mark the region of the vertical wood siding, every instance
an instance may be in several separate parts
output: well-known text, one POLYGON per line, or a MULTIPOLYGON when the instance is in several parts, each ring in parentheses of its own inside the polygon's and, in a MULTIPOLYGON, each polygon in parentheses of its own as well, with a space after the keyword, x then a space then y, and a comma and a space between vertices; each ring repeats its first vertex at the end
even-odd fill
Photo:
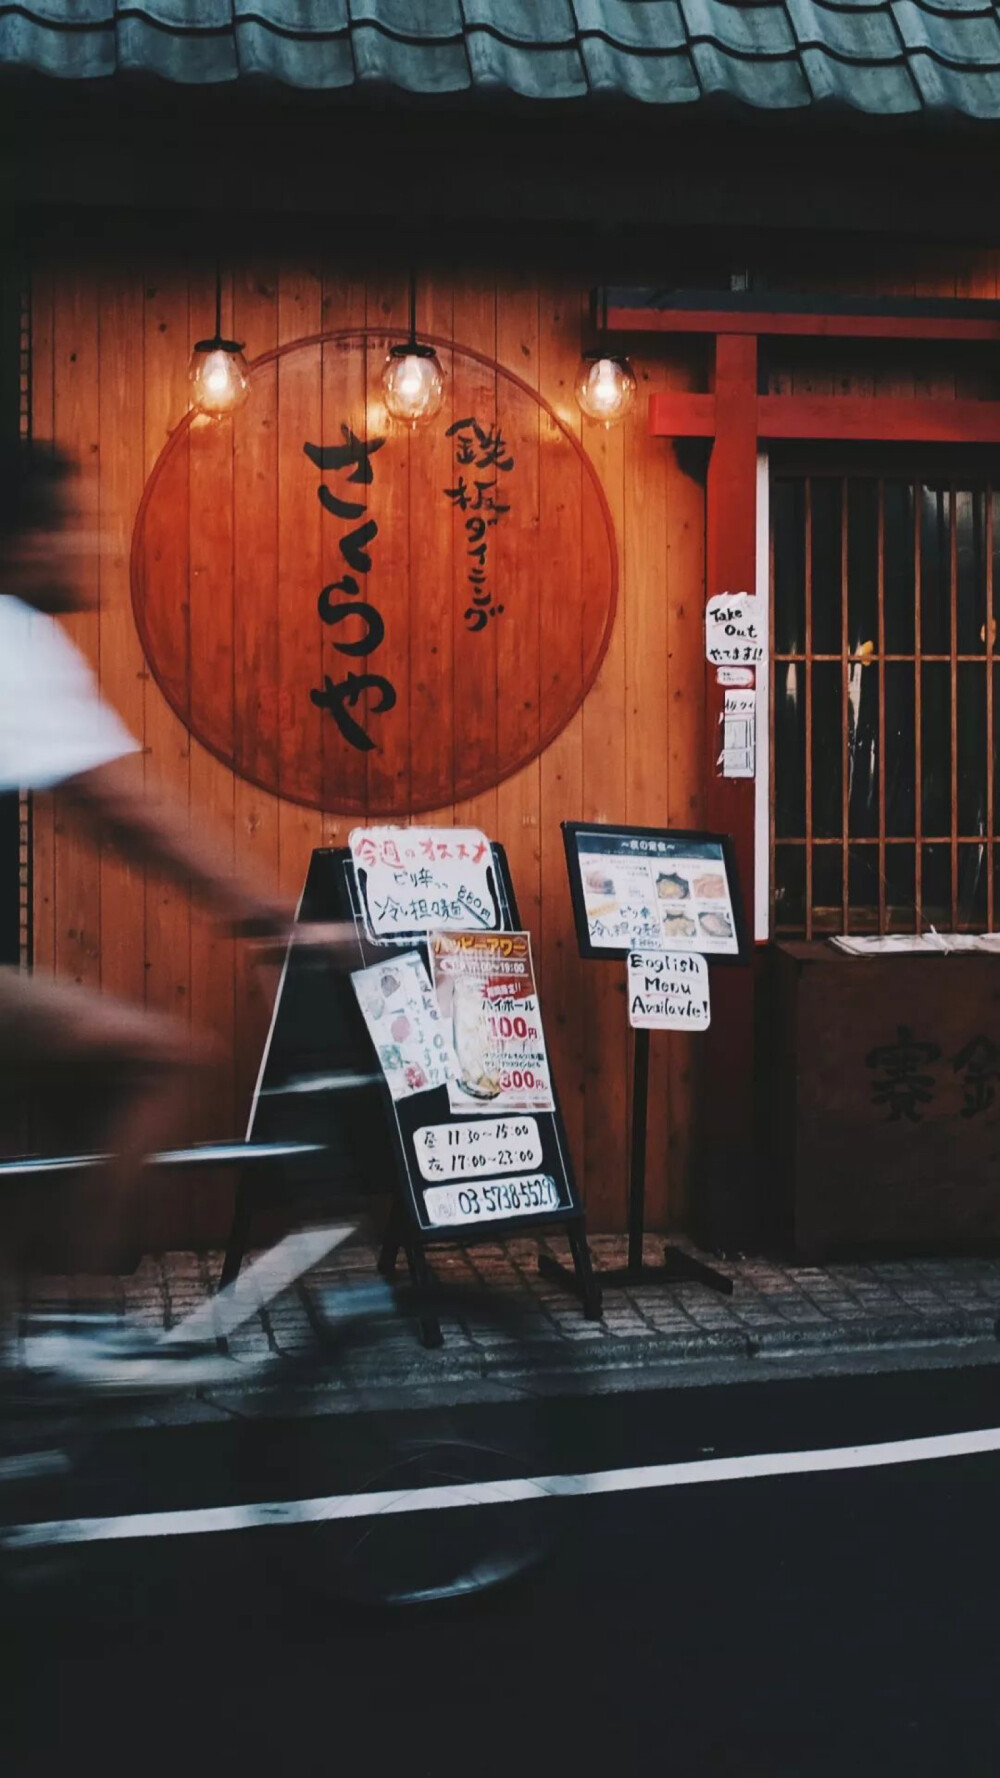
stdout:
MULTIPOLYGON (((479 824, 507 846, 524 921, 535 941, 552 1061, 593 1228, 623 1227, 625 1213, 629 1042, 621 967, 578 961, 559 826, 568 817, 696 826, 703 798, 703 489, 666 444, 646 434, 646 396, 657 387, 695 387, 690 347, 642 362, 640 397, 626 427, 608 432, 582 423, 572 393, 586 310, 581 280, 478 272, 421 278, 420 324, 499 361, 539 391, 579 437, 599 470, 614 522, 622 574, 618 615, 605 662, 582 708, 541 756, 498 787, 426 818, 479 824)), ((147 251, 121 268, 66 262, 53 250, 38 253, 33 274, 34 436, 55 439, 98 469, 103 540, 98 612, 75 619, 70 627, 145 749, 135 768, 152 792, 170 791, 236 860, 294 901, 313 845, 342 843, 357 818, 309 810, 265 793, 230 771, 192 739, 147 672, 129 606, 128 545, 144 481, 185 406, 189 347, 212 323, 213 277, 147 251)), ((208 1101, 191 1106, 193 1134, 240 1130, 266 1029, 272 980, 252 966, 247 950, 218 933, 185 892, 64 832, 56 799, 36 798, 34 821, 35 965, 165 1009, 215 1037, 223 1062, 208 1101)), ((323 436, 325 390, 292 361, 257 397, 270 403, 270 428, 235 438, 235 474, 254 481, 253 515, 241 504, 233 554, 273 587, 266 633, 243 634, 224 605, 198 596, 213 526, 233 524, 233 510, 205 509, 194 477, 171 516, 178 600, 189 609, 188 696, 207 683, 234 721, 233 676, 253 671, 264 689, 259 721, 234 738, 242 759, 273 747, 279 710, 303 751, 323 748, 324 724, 300 689, 317 678, 319 627, 294 618, 295 587, 323 585, 332 546, 311 487, 278 485, 273 469, 280 434, 323 436), (301 550, 294 563, 275 559, 280 504, 282 529, 291 505, 301 550)), ((382 273, 367 282, 308 256, 238 264, 224 282, 223 324, 255 355, 318 330, 406 322, 406 277, 382 273)), ((676 1221, 687 1209, 696 1039, 653 1043, 649 1226, 676 1221)), ((490 649, 519 649, 525 687, 523 706, 500 717, 537 735, 540 684, 578 649, 579 612, 563 608, 516 637, 496 625, 490 649)), ((155 1205, 143 1234, 150 1246, 218 1239, 229 1215, 229 1186, 217 1180, 155 1205)), ((553 547, 567 562, 600 545, 577 521, 575 491, 541 475, 530 493, 553 547)), ((399 560, 379 559, 381 609, 406 598, 407 562, 422 550, 424 517, 399 485, 399 560)), ((423 687, 415 676, 397 688, 410 711, 413 774, 434 737, 423 687)), ((455 384, 477 374, 467 359, 452 367, 447 400, 466 412, 476 390, 455 384)), ((481 682, 463 695, 494 700, 499 659, 483 651, 481 682)), ((505 577, 531 577, 532 562, 497 540, 505 577)), ((450 649, 461 589, 442 603, 439 649, 450 649)), ((454 550, 442 582, 461 573, 454 550)), ((551 425, 541 409, 531 427, 551 425)))

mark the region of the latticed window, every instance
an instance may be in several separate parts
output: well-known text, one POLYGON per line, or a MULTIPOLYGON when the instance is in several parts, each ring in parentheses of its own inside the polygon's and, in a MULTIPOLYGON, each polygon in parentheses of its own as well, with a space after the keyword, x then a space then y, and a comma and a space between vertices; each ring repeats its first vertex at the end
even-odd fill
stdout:
POLYGON ((776 475, 772 482, 772 779, 771 824, 773 928, 776 936, 928 930, 993 930, 996 922, 995 798, 1000 744, 993 585, 1000 568, 1000 515, 991 479, 843 474, 776 475))

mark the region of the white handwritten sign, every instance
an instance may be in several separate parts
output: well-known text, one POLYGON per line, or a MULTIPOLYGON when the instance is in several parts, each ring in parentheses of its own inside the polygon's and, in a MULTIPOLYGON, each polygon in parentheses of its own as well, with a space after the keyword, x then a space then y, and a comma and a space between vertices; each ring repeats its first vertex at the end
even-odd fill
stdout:
POLYGON ((694 954, 685 955, 658 951, 630 951, 628 958, 628 1000, 630 1024, 635 1028, 706 1030, 710 1023, 709 977, 705 957, 694 954))
POLYGON ((706 658, 715 665, 750 666, 762 660, 764 653, 763 623, 760 598, 744 592, 736 594, 718 594, 708 600, 706 606, 706 658))
POLYGON ((474 1183, 433 1186, 426 1189, 424 1199, 428 1217, 436 1225, 489 1221, 498 1218, 556 1211, 559 1207, 559 1195, 555 1180, 550 1175, 537 1173, 474 1183))
POLYGON ((430 1182, 460 1178, 471 1178, 509 1172, 512 1167, 536 1168, 542 1161, 542 1146, 537 1121, 533 1116, 421 1126, 416 1131, 412 1142, 422 1178, 430 1182))
POLYGON ((354 829, 348 839, 369 933, 374 939, 387 939, 436 928, 467 930, 496 930, 501 920, 489 883, 490 845, 480 830, 380 826, 354 829))

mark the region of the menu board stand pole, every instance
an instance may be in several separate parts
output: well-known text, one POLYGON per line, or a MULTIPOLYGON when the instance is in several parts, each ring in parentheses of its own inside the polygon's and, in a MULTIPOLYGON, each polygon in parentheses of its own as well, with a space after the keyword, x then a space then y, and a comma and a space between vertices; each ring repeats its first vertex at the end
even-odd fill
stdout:
MULTIPOLYGON (((643 1258, 648 1121, 649 1029, 638 1028, 634 1030, 632 1115, 630 1152, 627 1261, 625 1266, 598 1270, 595 1275, 599 1285, 631 1285, 651 1283, 698 1283, 726 1296, 733 1293, 732 1279, 669 1243, 664 1245, 662 1265, 646 1265, 643 1258)), ((551 1256, 543 1255, 538 1267, 546 1279, 580 1294, 579 1270, 571 1270, 551 1256)))
POLYGON ((664 1246, 662 1268, 643 1264, 643 1249, 648 1116, 649 1029, 637 1028, 634 1033, 633 1066, 633 1095, 630 1162, 628 1256, 626 1267, 602 1275, 602 1281, 626 1283, 652 1282, 699 1283, 724 1295, 733 1294, 733 1284, 730 1278, 669 1243, 664 1246))
POLYGON ((633 1054, 633 1084, 629 1181, 627 1274, 638 1275, 643 1271, 643 1252, 648 1114, 649 1034, 648 1029, 636 1029, 634 1033, 633 1054))

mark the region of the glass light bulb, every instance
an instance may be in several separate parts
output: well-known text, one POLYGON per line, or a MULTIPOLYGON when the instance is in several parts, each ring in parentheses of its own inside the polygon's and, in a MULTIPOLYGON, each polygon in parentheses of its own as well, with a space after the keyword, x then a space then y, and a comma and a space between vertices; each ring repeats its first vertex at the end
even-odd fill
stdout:
POLYGON ((242 352, 228 349, 224 346, 196 346, 189 367, 189 378, 193 406, 203 413, 213 416, 221 416, 235 411, 246 400, 250 390, 250 371, 242 352))
POLYGON ((578 404, 585 415, 609 427, 621 420, 631 405, 636 392, 636 379, 629 361, 623 357, 588 354, 581 361, 577 377, 576 392, 578 404))
POLYGON ((434 417, 440 411, 444 394, 444 375, 436 355, 431 351, 404 352, 397 349, 389 353, 383 370, 382 381, 386 409, 391 416, 412 428, 434 417))

